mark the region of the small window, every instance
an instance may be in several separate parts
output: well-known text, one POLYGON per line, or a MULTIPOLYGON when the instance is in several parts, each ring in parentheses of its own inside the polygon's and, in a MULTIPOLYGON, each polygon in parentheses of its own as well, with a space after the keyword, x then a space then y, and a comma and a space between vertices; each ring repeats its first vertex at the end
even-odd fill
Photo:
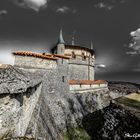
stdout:
POLYGON ((62 76, 62 81, 64 84, 65 80, 65 76, 62 76))
POLYGON ((63 63, 63 57, 62 59, 62 65, 63 63))
POLYGON ((61 46, 61 53, 63 53, 63 48, 61 46))
POLYGON ((85 61, 86 59, 86 57, 83 51, 82 56, 82 60, 85 61))
POLYGON ((73 50, 72 52, 72 58, 74 58, 75 60, 76 56, 74 52, 73 50))

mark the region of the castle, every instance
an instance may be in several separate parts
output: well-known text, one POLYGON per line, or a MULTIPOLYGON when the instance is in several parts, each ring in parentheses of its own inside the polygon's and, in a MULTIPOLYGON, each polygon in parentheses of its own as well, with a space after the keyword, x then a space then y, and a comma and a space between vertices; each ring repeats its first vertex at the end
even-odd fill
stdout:
POLYGON ((75 45, 73 40, 72 45, 67 45, 64 40, 63 37, 62 30, 60 30, 60 31, 59 39, 57 44, 53 49, 52 47, 51 53, 45 52, 41 54, 40 53, 28 52, 15 52, 13 53, 15 57, 15 61, 14 65, 17 67, 26 69, 27 70, 35 70, 39 69, 46 70, 57 70, 58 72, 58 76, 60 77, 63 87, 67 85, 67 86, 70 91, 73 91, 78 90, 76 91, 90 90, 103 88, 107 88, 107 82, 103 80, 95 80, 94 76, 95 70, 95 54, 92 43, 90 48, 75 45))

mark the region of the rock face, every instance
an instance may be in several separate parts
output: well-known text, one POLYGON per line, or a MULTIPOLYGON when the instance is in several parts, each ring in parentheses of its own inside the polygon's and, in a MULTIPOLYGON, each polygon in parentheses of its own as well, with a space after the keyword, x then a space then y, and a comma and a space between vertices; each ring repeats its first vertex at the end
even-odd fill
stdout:
MULTIPOLYGON (((89 114, 83 118, 83 125, 87 132, 91 137, 94 140, 118 140, 127 139, 131 138, 129 137, 130 136, 136 135, 135 136, 140 133, 140 127, 139 129, 140 120, 133 114, 132 114, 124 108, 120 106, 118 106, 114 104, 109 104, 111 105, 107 107, 102 110, 97 111, 93 112, 95 113, 89 114)), ((135 137, 134 137, 131 139, 135 139, 135 137)))
MULTIPOLYGON (((67 82, 64 83, 62 80, 62 75, 59 74, 60 69, 49 70, 31 69, 30 72, 25 69, 24 70, 16 68, 11 66, 6 66, 8 67, 0 69, 0 131, 0 139, 8 138, 10 139, 18 137, 24 137, 33 138, 39 140, 80 140, 89 139, 92 137, 89 132, 84 123, 82 123, 87 116, 105 107, 109 106, 111 100, 115 98, 127 94, 124 92, 120 93, 116 91, 109 92, 107 89, 89 92, 81 93, 69 93, 69 86, 67 82)), ((97 125, 96 119, 93 119, 97 125)), ((100 117, 102 121, 102 113, 100 117)), ((90 128, 90 124, 88 128, 90 128)))
POLYGON ((26 129, 28 125, 29 121, 33 111, 36 104, 37 99, 41 90, 41 79, 39 79, 39 76, 37 79, 30 74, 14 68, 11 66, 7 66, 6 68, 0 69, 0 116, 0 139, 1 139, 6 136, 7 137, 15 136, 18 135, 22 135, 26 129))
POLYGON ((30 73, 30 75, 29 77, 29 73, 25 73, 25 72, 18 69, 15 69, 15 68, 11 66, 8 66, 4 68, 0 68, 0 94, 17 94, 21 93, 26 92, 29 87, 33 87, 36 85, 40 82, 41 82, 39 77, 39 79, 34 77, 30 73))

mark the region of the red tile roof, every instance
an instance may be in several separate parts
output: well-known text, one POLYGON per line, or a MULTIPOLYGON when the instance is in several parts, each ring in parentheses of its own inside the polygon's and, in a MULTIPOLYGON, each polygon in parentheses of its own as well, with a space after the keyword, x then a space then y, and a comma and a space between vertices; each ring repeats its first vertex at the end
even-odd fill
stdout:
POLYGON ((70 84, 74 85, 79 84, 106 84, 107 82, 103 80, 70 80, 69 83, 70 84))
POLYGON ((29 52, 15 52, 12 54, 17 55, 29 56, 36 57, 46 59, 57 60, 57 58, 54 58, 53 55, 49 56, 37 53, 29 52))
POLYGON ((15 52, 12 54, 17 55, 21 55, 28 56, 37 57, 45 59, 57 60, 59 58, 70 59, 70 57, 64 55, 56 54, 44 53, 42 54, 30 52, 15 52))
POLYGON ((53 54, 49 53, 43 53, 43 55, 48 56, 53 56, 53 54))
POLYGON ((53 56, 66 59, 70 59, 70 57, 64 55, 58 54, 53 54, 53 56))

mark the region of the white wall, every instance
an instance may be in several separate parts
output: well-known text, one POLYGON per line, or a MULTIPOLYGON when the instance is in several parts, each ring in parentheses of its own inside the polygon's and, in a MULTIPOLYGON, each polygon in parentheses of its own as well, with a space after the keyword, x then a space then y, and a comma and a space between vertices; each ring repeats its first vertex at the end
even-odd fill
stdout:
POLYGON ((71 91, 74 90, 82 90, 95 89, 103 88, 107 88, 109 86, 106 84, 90 84, 92 85, 88 84, 80 84, 82 85, 78 84, 74 84, 76 85, 70 85, 70 89, 71 91))

